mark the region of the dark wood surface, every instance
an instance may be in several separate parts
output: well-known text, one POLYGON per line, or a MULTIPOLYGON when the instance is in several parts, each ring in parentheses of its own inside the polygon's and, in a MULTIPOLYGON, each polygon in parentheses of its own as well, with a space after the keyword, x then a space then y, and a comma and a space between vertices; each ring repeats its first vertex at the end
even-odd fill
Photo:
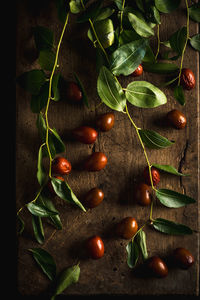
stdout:
MULTIPOLYGON (((66 144, 66 151, 63 155, 71 162, 73 170, 66 179, 76 195, 80 198, 90 189, 97 186, 103 189, 105 197, 102 203, 95 209, 90 209, 85 213, 76 208, 71 206, 56 197, 54 202, 59 212, 63 225, 63 230, 56 230, 48 223, 44 221, 45 241, 42 246, 35 241, 31 223, 31 215, 26 209, 20 214, 25 221, 25 230, 18 240, 18 289, 20 294, 24 296, 39 296, 49 289, 50 282, 38 267, 27 249, 35 247, 41 247, 51 253, 56 262, 58 273, 64 268, 80 261, 81 272, 79 282, 69 287, 63 294, 82 295, 101 294, 150 295, 169 294, 198 295, 199 254, 199 233, 195 232, 189 236, 169 236, 156 232, 149 227, 145 227, 149 256, 156 254, 165 257, 170 254, 173 249, 181 246, 189 249, 195 257, 195 264, 187 272, 174 268, 170 269, 168 277, 162 279, 142 278, 127 266, 125 245, 129 242, 118 238, 114 235, 114 228, 117 222, 128 215, 136 218, 140 227, 149 216, 149 208, 137 206, 134 202, 134 184, 141 179, 141 174, 146 164, 143 153, 134 129, 126 115, 115 112, 115 127, 107 133, 100 133, 94 145, 86 145, 70 140, 70 130, 82 124, 94 126, 95 117, 101 113, 111 111, 105 105, 97 106, 100 102, 96 89, 95 52, 86 35, 88 25, 75 24, 74 17, 70 17, 69 24, 64 37, 59 58, 60 70, 65 80, 72 80, 73 72, 77 73, 83 82, 89 98, 90 108, 79 105, 70 104, 63 93, 60 101, 49 105, 49 120, 50 126, 55 127, 66 144), (94 151, 102 151, 108 156, 108 163, 106 168, 99 172, 92 173, 80 171, 78 167, 81 161, 94 151), (105 256, 99 260, 93 260, 85 257, 82 250, 85 239, 95 234, 101 235, 105 245, 105 256)), ((175 101, 172 90, 168 88, 163 89, 167 97, 168 101, 166 105, 153 109, 140 109, 129 105, 130 114, 139 127, 154 130, 176 142, 172 147, 162 150, 147 150, 149 158, 151 163, 170 164, 183 172, 192 174, 191 177, 181 178, 162 173, 159 187, 172 189, 190 196, 196 199, 197 203, 178 209, 169 209, 156 202, 153 212, 153 218, 162 217, 177 222, 185 224, 197 231, 199 217, 198 212, 198 135, 199 113, 199 61, 198 54, 188 46, 184 57, 184 67, 191 68, 196 76, 197 87, 193 90, 185 92, 186 98, 186 104, 183 108, 175 101), (185 129, 180 131, 161 125, 159 120, 163 118, 167 112, 175 108, 184 112, 187 118, 187 125, 185 129)), ((16 91, 17 108, 16 113, 16 151, 16 183, 17 209, 34 199, 39 186, 36 178, 37 158, 40 141, 36 126, 37 115, 32 113, 30 109, 30 95, 17 86, 16 91)), ((47 26, 54 32, 57 42, 63 25, 57 19, 54 5, 51 1, 49 6, 37 8, 37 1, 18 1, 17 10, 17 47, 16 58, 17 64, 16 75, 18 76, 24 72, 39 67, 37 63, 32 32, 32 27, 38 25, 47 26)), ((181 8, 169 15, 162 15, 161 34, 161 40, 167 40, 171 34, 186 23, 186 17, 184 11, 184 0, 181 8)), ((156 85, 160 84, 166 77, 145 73, 138 80, 146 80, 156 85)), ((194 35, 198 30, 197 24, 190 21, 190 36, 194 35)), ((124 88, 133 78, 119 78, 124 88)))

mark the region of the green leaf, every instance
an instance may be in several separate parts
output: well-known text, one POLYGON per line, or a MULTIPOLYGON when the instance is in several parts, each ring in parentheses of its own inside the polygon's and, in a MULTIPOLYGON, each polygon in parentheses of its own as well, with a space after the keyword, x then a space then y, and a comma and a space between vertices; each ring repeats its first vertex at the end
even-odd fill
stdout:
POLYGON ((180 56, 181 56, 184 48, 187 37, 187 29, 186 27, 182 27, 172 35, 169 39, 170 45, 173 50, 180 56))
POLYGON ((40 217, 47 217, 58 214, 58 212, 52 211, 43 205, 41 204, 37 204, 32 202, 31 204, 31 202, 27 204, 27 207, 30 212, 34 215, 40 217))
POLYGON ((43 156, 42 148, 44 147, 44 144, 40 146, 38 154, 37 172, 37 178, 40 185, 43 185, 45 182, 47 178, 47 176, 44 169, 42 162, 43 156))
POLYGON ((85 213, 86 211, 84 207, 81 203, 77 198, 69 186, 65 181, 62 181, 58 179, 54 178, 52 178, 51 181, 53 187, 56 194, 62 199, 68 202, 76 205, 80 207, 85 213))
POLYGON ((34 234, 35 237, 38 243, 43 244, 44 242, 44 232, 43 228, 42 221, 41 217, 40 217, 33 215, 32 216, 32 223, 34 234))
POLYGON ((162 74, 168 74, 176 72, 179 70, 179 67, 176 65, 172 63, 148 63, 144 62, 143 65, 144 70, 148 72, 162 74))
POLYGON ((190 176, 189 174, 185 174, 178 172, 176 168, 170 165, 164 165, 156 164, 152 164, 152 166, 154 166, 156 168, 168 173, 178 176, 190 176))
POLYGON ((60 95, 58 87, 60 77, 61 73, 56 73, 58 74, 54 74, 52 81, 52 88, 53 96, 52 100, 57 101, 60 99, 60 95))
POLYGON ((54 146, 56 154, 58 154, 64 152, 65 152, 66 148, 64 143, 57 132, 55 128, 51 129, 50 130, 50 139, 52 142, 54 146))
POLYGON ((200 52, 200 34, 195 34, 197 35, 192 36, 190 40, 190 45, 196 50, 200 52))
POLYGON ((85 106, 89 108, 89 104, 87 95, 84 87, 80 79, 76 73, 74 73, 75 81, 76 79, 77 84, 79 87, 82 93, 82 96, 83 102, 85 105, 85 106))
POLYGON ((141 35, 140 37, 134 30, 124 30, 120 33, 119 38, 119 42, 121 46, 125 44, 127 44, 134 41, 141 39, 141 35))
POLYGON ((155 0, 155 5, 158 10, 163 13, 169 13, 178 8, 181 2, 181 0, 155 0))
POLYGON ((110 71, 104 66, 102 66, 100 70, 100 71, 97 82, 97 89, 99 96, 104 103, 109 107, 112 109, 119 111, 123 111, 125 107, 126 103, 126 99, 123 91, 120 84, 118 82, 110 71))
POLYGON ((147 23, 135 15, 131 13, 128 13, 128 18, 133 28, 136 32, 138 34, 143 37, 147 37, 146 38, 150 37, 154 35, 154 31, 153 30, 147 23))
POLYGON ((192 198, 169 189, 160 189, 156 190, 156 196, 160 201, 163 205, 172 208, 177 208, 190 204, 195 203, 195 200, 192 198))
POLYGON ((99 21, 109 18, 115 11, 116 10, 109 8, 111 7, 104 7, 103 9, 102 7, 95 18, 95 22, 98 21, 99 21))
POLYGON ((126 76, 131 74, 138 66, 141 62, 145 55, 147 43, 147 41, 143 39, 141 39, 129 43, 122 46, 115 50, 110 57, 110 69, 113 74, 117 76, 121 75, 121 74, 126 76))
POLYGON ((31 100, 30 106, 33 113, 38 113, 46 106, 48 98, 49 90, 49 82, 46 82, 41 88, 38 95, 32 95, 31 100))
POLYGON ((142 61, 142 65, 144 63, 150 63, 155 64, 155 56, 150 46, 148 45, 147 44, 146 51, 146 52, 144 57, 142 61))
POLYGON ((78 282, 80 274, 80 269, 79 264, 76 265, 71 267, 63 270, 56 281, 56 283, 55 290, 51 299, 51 300, 55 299, 55 296, 60 294, 67 288, 72 284, 78 282))
POLYGON ((49 71, 51 71, 53 68, 55 61, 55 53, 51 50, 41 50, 39 54, 39 56, 38 61, 42 69, 49 71))
POLYGON ((52 31, 48 28, 40 26, 37 26, 33 28, 33 32, 35 41, 36 47, 38 51, 44 50, 48 50, 52 49, 54 41, 54 35, 52 31))
POLYGON ((140 251, 142 255, 143 260, 146 260, 148 257, 148 255, 146 243, 146 235, 144 231, 142 230, 141 230, 137 233, 136 237, 136 241, 138 245, 140 251))
MULTIPOLYGON (((57 214, 55 215, 51 215, 49 218, 55 227, 59 230, 63 229, 62 228, 62 225, 58 212, 55 208, 53 202, 49 199, 45 197, 42 197, 42 201, 43 205, 49 209, 49 210, 57 212, 57 214)), ((41 196, 40 197, 41 199, 41 196)))
POLYGON ((42 86, 45 82, 46 81, 45 74, 42 70, 39 70, 35 69, 24 73, 17 78, 17 81, 20 86, 27 91, 33 95, 37 95, 39 93, 42 86))
POLYGON ((153 227, 157 230, 163 233, 173 235, 186 235, 191 234, 194 232, 187 226, 182 224, 176 223, 162 218, 158 218, 153 221, 153 227))
POLYGON ((83 11, 83 6, 82 8, 81 0, 71 0, 69 3, 71 13, 75 14, 79 13, 83 11))
POLYGON ((18 225, 19 223, 19 228, 17 232, 18 235, 22 234, 23 230, 24 232, 25 224, 23 220, 19 215, 18 213, 17 215, 17 221, 19 222, 18 225))
POLYGON ((128 101, 132 104, 138 107, 147 108, 153 108, 164 104, 167 103, 167 99, 164 93, 159 89, 152 84, 146 81, 133 81, 127 86, 125 94, 128 101))
POLYGON ((96 1, 90 4, 90 6, 85 9, 77 19, 77 22, 80 23, 86 22, 90 19, 95 19, 95 18, 98 14, 101 8, 102 2, 102 0, 97 0, 99 1, 96 1))
POLYGON ((174 96, 175 98, 182 106, 185 105, 185 95, 184 97, 183 87, 181 85, 177 85, 174 90, 174 96))
POLYGON ((127 255, 128 255, 127 258, 127 263, 129 267, 130 268, 134 268, 136 266, 139 256, 139 249, 137 243, 133 240, 131 240, 126 247, 127 255))
POLYGON ((144 130, 140 129, 139 132, 141 138, 144 144, 149 148, 156 149, 160 149, 168 147, 174 144, 174 142, 170 141, 166 138, 162 136, 156 132, 152 130, 144 130))
POLYGON ((192 20, 196 22, 200 23, 200 3, 196 3, 189 7, 189 15, 192 20))
POLYGON ((148 8, 145 15, 146 15, 147 20, 150 22, 157 24, 161 24, 160 18, 160 14, 156 7, 155 6, 152 6, 148 7, 148 8))
POLYGON ((47 275, 50 280, 54 280, 56 275, 56 265, 54 260, 52 256, 45 250, 41 248, 32 248, 27 250, 31 251, 35 260, 41 268, 46 275, 47 275))

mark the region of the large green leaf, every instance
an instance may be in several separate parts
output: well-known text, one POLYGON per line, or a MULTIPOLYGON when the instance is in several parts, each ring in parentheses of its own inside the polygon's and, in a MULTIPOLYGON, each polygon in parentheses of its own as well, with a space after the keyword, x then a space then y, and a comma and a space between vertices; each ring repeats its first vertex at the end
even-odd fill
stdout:
POLYGON ((190 43, 192 47, 196 50, 200 52, 200 34, 195 34, 197 35, 192 36, 190 40, 190 43))
POLYGON ((192 20, 196 22, 200 23, 200 3, 196 3, 192 5, 189 7, 189 15, 192 20))
POLYGON ((130 13, 128 13, 128 18, 133 28, 137 33, 138 34, 143 37, 147 37, 146 38, 150 37, 154 35, 154 31, 153 30, 147 23, 138 17, 134 14, 130 13))
POLYGON ((39 54, 39 56, 38 61, 42 69, 49 71, 51 71, 53 68, 55 61, 55 56, 56 56, 54 52, 51 50, 41 50, 39 54))
POLYGON ((181 2, 181 0, 155 0, 155 5, 157 9, 161 12, 165 13, 169 13, 178 8, 181 2))
POLYGON ((112 109, 119 111, 123 111, 125 107, 126 103, 126 99, 123 91, 120 84, 118 82, 110 71, 104 66, 102 66, 100 70, 100 71, 97 82, 97 89, 99 96, 104 103, 112 109))
POLYGON ((146 260, 148 257, 148 255, 146 241, 146 235, 144 231, 142 230, 141 230, 137 233, 136 237, 136 241, 138 245, 140 251, 142 255, 143 260, 146 260))
POLYGON ((131 74, 138 66, 141 62, 145 55, 147 43, 147 41, 143 39, 139 39, 139 40, 134 41, 124 45, 115 50, 110 57, 110 69, 113 74, 117 76, 121 75, 121 74, 126 76, 131 74))
POLYGON ((156 168, 168 173, 178 176, 189 176, 189 174, 185 174, 178 172, 176 168, 170 165, 164 165, 156 164, 152 164, 152 166, 156 167, 156 168))
POLYGON ((164 104, 168 101, 165 95, 160 89, 156 87, 152 84, 146 81, 133 81, 127 86, 125 95, 126 95, 127 100, 132 104, 139 107, 146 108, 151 108, 159 106, 164 104))
POLYGON ((178 104, 185 105, 185 98, 183 90, 183 87, 181 85, 177 85, 174 89, 174 95, 175 99, 180 103, 178 104))
POLYGON ((191 234, 193 233, 192 229, 191 229, 187 226, 182 224, 176 223, 162 218, 158 218, 153 221, 153 227, 157 230, 163 233, 173 235, 186 235, 191 234))
POLYGON ((50 217, 50 216, 58 214, 58 212, 57 211, 53 211, 47 208, 46 206, 42 204, 39 204, 31 202, 26 205, 28 209, 31 213, 32 214, 39 217, 50 217))
POLYGON ((133 240, 131 240, 126 247, 127 255, 127 263, 129 267, 130 268, 134 268, 136 266, 139 256, 139 249, 137 243, 133 240))
POLYGON ((160 149, 168 147, 174 144, 175 143, 168 140, 168 139, 162 136, 156 132, 152 130, 144 130, 140 129, 139 132, 141 138, 144 144, 149 148, 156 149, 160 149))
POLYGON ((20 86, 33 95, 35 95, 39 94, 39 92, 46 79, 45 74, 43 70, 39 70, 35 69, 24 73, 17 78, 17 81, 20 86))
POLYGON ((184 48, 187 37, 187 28, 185 27, 183 27, 179 29, 169 38, 170 45, 173 50, 180 56, 181 56, 184 48))
POLYGON ((38 243, 43 244, 44 242, 44 233, 42 221, 42 218, 34 215, 32 215, 32 223, 34 234, 35 237, 38 243))
POLYGON ((156 190, 156 196, 163 205, 172 208, 177 208, 190 204, 195 203, 195 200, 192 198, 186 195, 181 194, 172 190, 166 189, 160 189, 156 190))

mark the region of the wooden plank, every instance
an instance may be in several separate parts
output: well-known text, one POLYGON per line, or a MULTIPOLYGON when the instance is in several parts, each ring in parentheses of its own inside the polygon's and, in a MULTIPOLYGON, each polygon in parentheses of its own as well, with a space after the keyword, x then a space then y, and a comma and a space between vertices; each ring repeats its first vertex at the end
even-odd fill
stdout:
MULTIPOLYGON (((168 236, 154 231, 150 228, 145 228, 149 256, 156 254, 166 257, 175 248, 181 246, 189 249, 195 257, 195 265, 187 271, 175 269, 170 270, 168 277, 161 280, 138 277, 126 264, 126 247, 127 241, 117 238, 114 233, 115 224, 125 216, 134 216, 138 221, 140 227, 149 216, 149 208, 137 206, 134 202, 134 184, 141 179, 141 174, 146 164, 143 153, 135 132, 127 116, 121 113, 115 113, 116 122, 114 128, 106 133, 99 133, 98 139, 94 146, 87 146, 70 140, 70 130, 82 124, 94 125, 96 115, 111 110, 103 105, 97 107, 99 100, 96 90, 95 53, 86 36, 87 25, 75 24, 74 17, 70 17, 70 25, 67 29, 62 45, 60 57, 60 70, 65 80, 71 80, 75 71, 82 80, 89 95, 90 109, 77 105, 73 105, 66 101, 64 93, 61 101, 51 104, 49 111, 49 121, 51 126, 56 128, 66 144, 66 156, 72 164, 74 170, 66 179, 78 197, 82 197, 89 189, 95 186, 101 187, 105 194, 105 198, 101 205, 85 213, 64 203, 59 199, 55 198, 55 204, 60 214, 63 225, 63 230, 56 230, 49 224, 45 222, 45 241, 42 248, 50 252, 55 259, 59 271, 80 261, 81 274, 79 283, 70 287, 63 294, 82 295, 102 294, 149 295, 169 294, 197 295, 199 291, 198 281, 199 267, 199 234, 195 232, 190 236, 168 236), (108 158, 108 164, 105 169, 97 173, 89 173, 81 171, 78 166, 83 159, 94 150, 104 152, 108 158), (99 234, 105 242, 105 255, 101 260, 95 261, 87 258, 82 251, 85 239, 94 234, 99 234)), ((161 150, 147 150, 151 163, 171 164, 183 172, 192 174, 191 177, 183 178, 162 174, 160 187, 172 189, 188 195, 196 199, 197 203, 178 209, 167 209, 157 202, 154 208, 153 217, 161 217, 185 224, 198 231, 198 200, 199 196, 198 183, 198 143, 199 109, 199 58, 197 53, 188 46, 184 60, 184 66, 193 70, 196 77, 197 87, 191 91, 186 91, 186 105, 182 108, 175 100, 172 92, 169 88, 163 89, 167 96, 168 101, 166 105, 153 109, 140 109, 129 105, 130 113, 139 127, 152 129, 176 142, 172 148, 161 150), (185 129, 180 131, 160 125, 159 121, 173 108, 177 108, 185 113, 188 123, 185 129)), ((16 183, 17 209, 34 199, 38 186, 36 178, 37 154, 40 144, 36 126, 36 115, 30 111, 30 96, 17 85, 17 92, 16 171, 16 183)), ((53 3, 37 12, 25 1, 19 1, 18 6, 17 35, 17 76, 28 70, 38 67, 34 47, 32 28, 37 25, 47 26, 54 31, 58 40, 61 30, 61 25, 58 21, 53 3)), ((34 241, 30 214, 24 210, 22 214, 25 221, 25 229, 18 241, 18 288, 21 295, 28 296, 45 294, 49 286, 49 281, 46 277, 38 268, 27 249, 41 246, 34 241)), ((167 40, 172 33, 185 24, 186 18, 183 12, 184 4, 182 0, 181 8, 169 15, 162 15, 162 22, 160 36, 162 41, 167 40)), ((158 86, 161 81, 161 76, 144 73, 139 79, 147 80, 158 86)), ((197 25, 191 21, 190 28, 190 37, 198 31, 197 25)), ((124 87, 133 79, 128 77, 119 79, 124 87)))

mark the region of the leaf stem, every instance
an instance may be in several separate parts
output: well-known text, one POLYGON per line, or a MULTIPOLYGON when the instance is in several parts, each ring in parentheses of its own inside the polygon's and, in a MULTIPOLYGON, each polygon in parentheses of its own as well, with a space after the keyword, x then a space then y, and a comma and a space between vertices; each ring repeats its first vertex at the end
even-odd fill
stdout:
POLYGON ((160 27, 158 23, 157 28, 157 43, 158 41, 157 47, 157 51, 155 56, 155 60, 157 60, 157 57, 159 53, 160 49, 160 43, 161 45, 160 38, 160 27))
POLYGON ((125 4, 125 0, 123 0, 122 7, 122 9, 120 13, 120 33, 122 33, 123 29, 123 12, 125 4))

